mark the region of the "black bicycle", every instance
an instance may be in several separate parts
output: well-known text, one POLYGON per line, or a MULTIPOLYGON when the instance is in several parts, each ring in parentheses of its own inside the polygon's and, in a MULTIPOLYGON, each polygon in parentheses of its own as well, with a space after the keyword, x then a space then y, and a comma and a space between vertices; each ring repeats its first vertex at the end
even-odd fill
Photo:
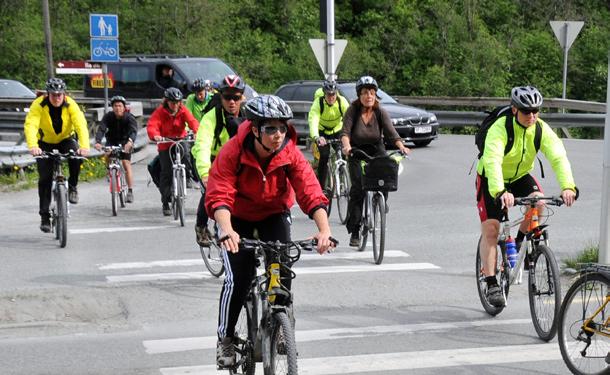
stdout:
POLYGON ((52 200, 50 208, 52 230, 53 230, 61 248, 65 247, 67 243, 67 230, 69 213, 68 190, 68 182, 63 173, 62 163, 66 160, 71 159, 87 159, 78 155, 72 150, 67 153, 60 153, 56 148, 51 152, 43 151, 41 155, 34 157, 38 159, 51 159, 53 163, 52 196, 52 200))

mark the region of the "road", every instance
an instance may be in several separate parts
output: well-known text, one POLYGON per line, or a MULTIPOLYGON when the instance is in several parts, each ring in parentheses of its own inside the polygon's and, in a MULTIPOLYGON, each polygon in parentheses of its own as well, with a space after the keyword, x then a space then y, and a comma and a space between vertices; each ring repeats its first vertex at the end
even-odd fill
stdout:
MULTIPOLYGON (((474 202, 474 176, 467 174, 476 154, 473 137, 443 135, 428 147, 415 150, 399 181, 399 191, 391 194, 386 258, 381 266, 373 265, 371 247, 361 254, 348 247, 348 233, 339 225, 335 211, 331 217, 333 231, 341 244, 333 255, 307 255, 297 264, 294 285, 300 374, 435 374, 447 371, 458 374, 567 374, 555 339, 547 344, 537 339, 531 323, 525 285, 513 287, 508 307, 495 319, 486 315, 479 302, 474 279, 474 257, 479 223, 474 202)), ((186 228, 161 215, 160 197, 153 185, 147 186, 145 161, 134 164, 136 176, 135 202, 112 217, 106 181, 80 184, 80 203, 71 207, 68 246, 61 250, 51 236, 38 231, 37 198, 36 190, 0 194, 0 209, 5 219, 0 231, 0 356, 3 374, 214 374, 217 308, 221 280, 208 276, 193 239, 194 215, 199 192, 189 189, 186 228)), ((551 245, 559 259, 572 255, 599 238, 602 150, 602 141, 569 140, 565 141, 582 197, 573 208, 558 208, 550 219, 551 245)), ((295 207, 293 238, 302 238, 312 234, 315 225, 295 207)), ((547 163, 542 184, 550 195, 559 192, 552 172, 547 163)), ((571 281, 564 276, 563 292, 571 281)), ((153 155, 154 149, 149 146, 144 152, 153 155)))

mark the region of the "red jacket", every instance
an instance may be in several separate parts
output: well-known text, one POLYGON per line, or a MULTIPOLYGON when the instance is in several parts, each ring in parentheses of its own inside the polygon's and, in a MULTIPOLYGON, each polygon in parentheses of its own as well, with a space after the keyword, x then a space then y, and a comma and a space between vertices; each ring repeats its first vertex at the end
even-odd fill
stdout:
MULTIPOLYGON (((147 123, 147 134, 152 141, 155 136, 159 135, 163 137, 178 138, 184 137, 187 135, 186 124, 195 133, 198 131, 199 123, 185 106, 181 105, 176 115, 172 115, 164 105, 161 105, 153 112, 147 123)), ((160 143, 158 146, 158 151, 163 151, 169 149, 172 143, 160 143)))
POLYGON ((296 200, 303 211, 311 217, 316 208, 327 207, 328 201, 323 192, 312 168, 296 145, 296 133, 293 127, 289 125, 288 140, 283 149, 272 158, 265 174, 254 153, 243 145, 247 138, 253 138, 251 130, 251 122, 247 120, 239 126, 237 135, 229 140, 221 149, 210 170, 205 201, 206 210, 211 217, 216 209, 223 206, 229 209, 232 215, 243 220, 255 222, 262 220, 273 214, 289 211, 294 203, 296 191, 296 200))

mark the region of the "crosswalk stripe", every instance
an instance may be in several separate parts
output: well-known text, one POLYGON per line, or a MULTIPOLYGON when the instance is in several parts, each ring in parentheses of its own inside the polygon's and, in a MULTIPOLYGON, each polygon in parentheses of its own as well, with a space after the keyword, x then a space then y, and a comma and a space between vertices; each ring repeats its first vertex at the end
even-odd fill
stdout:
POLYGON ((170 228, 176 228, 176 224, 172 225, 152 226, 127 227, 118 227, 96 228, 70 229, 69 230, 69 234, 86 234, 107 233, 122 232, 135 231, 154 230, 170 228))
MULTIPOLYGON (((132 269, 144 268, 167 267, 175 267, 198 266, 203 265, 203 261, 200 257, 196 259, 162 260, 158 261, 142 262, 129 262, 102 264, 97 267, 101 270, 109 270, 132 269)), ((321 256, 318 254, 307 253, 302 255, 300 260, 331 260, 372 259, 372 255, 370 253, 360 252, 333 252, 335 253, 321 256)), ((409 257, 409 254, 399 250, 393 250, 384 252, 384 258, 392 258, 409 257)))
MULTIPOLYGON (((439 323, 427 323, 400 325, 370 326, 362 327, 353 327, 330 329, 308 330, 296 330, 296 342, 307 342, 325 340, 333 340, 349 338, 373 337, 380 336, 404 334, 419 332, 442 331, 453 329, 458 329, 525 324, 530 324, 532 319, 509 319, 505 320, 495 319, 487 319, 483 320, 439 323)), ((149 354, 157 354, 195 350, 203 350, 212 349, 216 347, 217 336, 208 336, 206 337, 192 337, 142 341, 146 352, 149 354)))
MULTIPOLYGON (((373 264, 361 265, 337 266, 309 267, 295 267, 297 275, 320 274, 328 274, 366 272, 403 271, 433 269, 441 268, 431 263, 396 263, 394 264, 371 265, 373 264)), ((107 281, 112 283, 174 280, 203 279, 213 277, 207 272, 185 272, 171 273, 153 273, 106 276, 107 281)))
MULTIPOLYGON (((457 366, 468 366, 558 360, 562 358, 556 344, 552 343, 544 344, 520 345, 509 345, 489 347, 461 348, 452 349, 386 353, 345 356, 336 356, 316 358, 302 358, 298 359, 299 375, 326 375, 352 373, 379 372, 433 368, 443 368, 457 366)), ((159 369, 163 375, 195 375, 220 374, 215 365, 205 365, 203 366, 190 366, 159 369)))

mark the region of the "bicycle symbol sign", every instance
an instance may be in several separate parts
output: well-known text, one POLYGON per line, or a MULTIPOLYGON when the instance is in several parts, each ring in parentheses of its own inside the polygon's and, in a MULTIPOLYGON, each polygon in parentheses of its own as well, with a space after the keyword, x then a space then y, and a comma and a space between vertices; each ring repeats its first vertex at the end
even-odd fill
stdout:
POLYGON ((119 46, 118 39, 107 39, 91 38, 90 43, 91 57, 90 61, 101 62, 115 62, 119 61, 119 46))

